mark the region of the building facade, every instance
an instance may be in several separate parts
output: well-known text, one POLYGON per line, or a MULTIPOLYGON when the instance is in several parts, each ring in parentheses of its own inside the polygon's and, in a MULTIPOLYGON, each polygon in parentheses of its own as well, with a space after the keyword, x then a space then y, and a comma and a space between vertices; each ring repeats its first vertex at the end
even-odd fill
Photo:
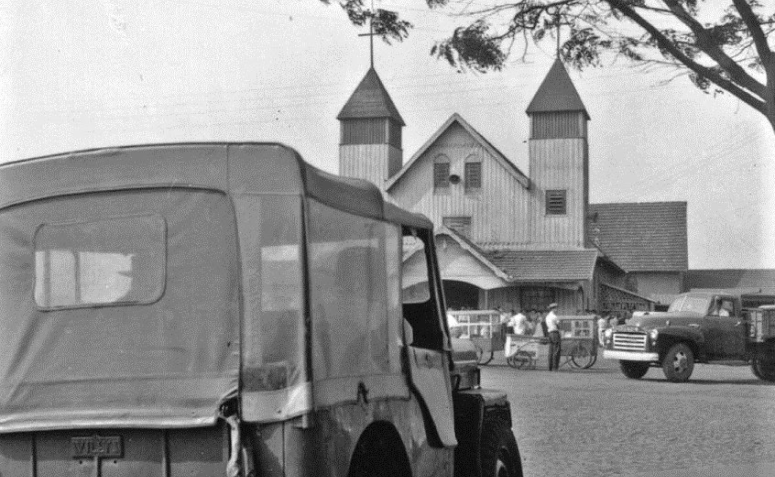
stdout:
MULTIPOLYGON (((627 281, 629 271, 606 252, 604 244, 590 242, 588 113, 563 64, 557 59, 526 110, 530 125, 528 175, 522 171, 459 114, 452 114, 408 161, 401 165, 401 128, 405 124, 373 67, 369 70, 341 111, 340 174, 371 180, 393 203, 428 216, 436 224, 439 256, 449 307, 481 309, 543 309, 555 301, 563 315, 590 309, 652 309, 655 300, 643 296, 627 281)), ((411 256, 405 264, 411 270, 411 256)))

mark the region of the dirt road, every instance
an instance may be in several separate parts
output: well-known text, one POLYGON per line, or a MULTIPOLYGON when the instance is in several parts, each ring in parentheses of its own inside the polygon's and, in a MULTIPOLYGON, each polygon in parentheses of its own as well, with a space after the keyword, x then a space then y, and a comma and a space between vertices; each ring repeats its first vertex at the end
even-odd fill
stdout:
POLYGON ((667 383, 660 369, 652 368, 642 380, 627 379, 619 371, 616 362, 600 360, 589 370, 576 370, 564 365, 559 373, 549 373, 543 362, 534 370, 517 370, 507 367, 496 354, 496 359, 482 370, 482 386, 506 390, 511 401, 515 433, 519 444, 526 476, 699 476, 722 475, 775 476, 775 386, 757 380, 747 367, 730 367, 714 365, 697 365, 690 382, 681 384, 667 383))

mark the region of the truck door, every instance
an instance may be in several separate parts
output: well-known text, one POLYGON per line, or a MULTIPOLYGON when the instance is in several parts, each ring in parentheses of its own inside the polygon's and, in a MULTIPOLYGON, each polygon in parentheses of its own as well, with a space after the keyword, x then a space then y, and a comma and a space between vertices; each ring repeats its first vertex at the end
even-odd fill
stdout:
POLYGON ((745 337, 746 329, 742 322, 741 311, 732 297, 714 297, 708 314, 705 318, 703 328, 708 345, 708 349, 711 359, 728 359, 741 357, 745 355, 745 337))
POLYGON ((410 234, 404 236, 404 257, 402 279, 402 306, 405 323, 405 336, 408 366, 412 388, 422 403, 426 417, 431 419, 436 431, 437 445, 450 446, 456 445, 448 356, 445 347, 447 341, 442 322, 443 299, 440 291, 441 287, 430 232, 409 230, 410 234))

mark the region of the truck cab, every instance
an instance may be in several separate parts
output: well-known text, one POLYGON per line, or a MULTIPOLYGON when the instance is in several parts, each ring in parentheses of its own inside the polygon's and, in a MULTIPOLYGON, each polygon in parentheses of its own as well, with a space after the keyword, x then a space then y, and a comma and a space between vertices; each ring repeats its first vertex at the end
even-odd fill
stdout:
POLYGON ((751 338, 752 329, 748 311, 744 309, 741 296, 721 291, 693 291, 679 295, 666 312, 637 312, 627 323, 608 330, 604 334, 604 358, 619 360, 622 372, 629 378, 639 379, 647 373, 650 367, 661 367, 667 379, 674 382, 687 381, 691 376, 695 363, 712 363, 738 365, 750 362, 764 350, 764 345, 756 345, 751 338))
POLYGON ((458 342, 456 353, 444 318, 445 304, 430 220, 384 201, 379 190, 368 182, 332 176, 311 166, 286 145, 266 143, 210 143, 125 147, 68 153, 0 165, 0 322, 5 348, 0 357, 0 475, 40 477, 85 476, 344 476, 521 476, 521 460, 512 429, 510 405, 504 392, 480 389, 474 353, 458 342), (418 254, 426 264, 423 277, 405 277, 401 266, 407 254, 418 254))

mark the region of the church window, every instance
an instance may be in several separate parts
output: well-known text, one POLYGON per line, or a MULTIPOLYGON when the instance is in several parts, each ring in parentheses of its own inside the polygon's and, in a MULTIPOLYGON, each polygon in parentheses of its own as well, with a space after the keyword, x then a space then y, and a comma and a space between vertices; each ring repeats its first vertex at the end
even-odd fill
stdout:
POLYGON ((453 230, 466 237, 470 237, 471 227, 471 216, 453 216, 451 217, 443 217, 442 222, 443 225, 453 230))
POLYGON ((434 189, 448 189, 450 185, 450 160, 445 156, 440 156, 434 159, 433 177, 434 185, 434 189))
POLYGON ((466 191, 475 191, 481 189, 482 177, 482 166, 481 162, 466 162, 464 171, 465 175, 465 187, 466 191))
POLYGON ((566 215, 566 190, 546 190, 546 215, 566 215))

